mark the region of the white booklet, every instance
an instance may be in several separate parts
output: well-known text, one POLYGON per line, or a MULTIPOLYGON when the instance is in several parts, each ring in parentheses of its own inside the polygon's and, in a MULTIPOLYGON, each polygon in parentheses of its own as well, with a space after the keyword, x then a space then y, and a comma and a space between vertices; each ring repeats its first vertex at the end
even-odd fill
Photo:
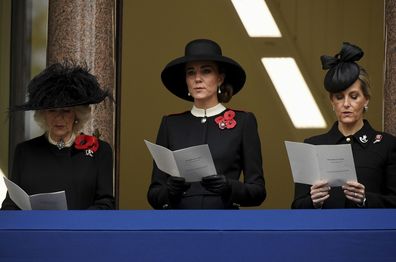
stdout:
POLYGON ((60 191, 56 192, 35 194, 30 196, 21 188, 16 184, 7 178, 8 177, 3 176, 8 192, 10 197, 17 206, 23 210, 67 210, 67 203, 65 193, 65 191, 60 191))
POLYGON ((346 181, 357 181, 356 173, 351 146, 350 144, 334 145, 315 145, 304 143, 285 141, 288 156, 292 172, 293 178, 295 183, 300 183, 312 185, 320 180, 328 181, 329 185, 334 187, 344 185, 346 181))
POLYGON ((214 164, 208 145, 206 144, 190 147, 178 150, 172 151, 164 147, 150 142, 146 140, 144 140, 158 168, 169 175, 181 177, 185 178, 187 182, 201 181, 202 177, 216 174, 216 170, 214 164))

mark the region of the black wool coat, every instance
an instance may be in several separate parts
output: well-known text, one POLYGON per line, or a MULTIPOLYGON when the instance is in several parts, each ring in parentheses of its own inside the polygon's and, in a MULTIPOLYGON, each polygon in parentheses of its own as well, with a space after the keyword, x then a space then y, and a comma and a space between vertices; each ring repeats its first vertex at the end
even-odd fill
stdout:
MULTIPOLYGON (((357 176, 358 182, 365 186, 366 202, 365 207, 372 208, 396 208, 396 137, 386 133, 377 131, 372 128, 368 121, 364 120, 364 126, 352 136, 344 137, 338 129, 338 123, 337 121, 327 133, 309 138, 303 142, 317 145, 326 144, 351 144, 357 176)), ((346 198, 341 187, 334 187, 329 191, 330 196, 324 203, 323 208, 358 208, 356 204, 346 198)), ((295 194, 292 208, 314 208, 310 195, 310 185, 295 183, 295 194)))
POLYGON ((167 192, 166 182, 169 175, 159 170, 154 162, 151 183, 147 194, 148 200, 152 207, 156 209, 170 208, 175 209, 232 209, 241 206, 258 206, 264 201, 266 194, 262 165, 261 146, 258 134, 256 118, 251 112, 235 111, 236 126, 229 129, 220 129, 219 125, 215 122, 215 118, 224 113, 209 117, 205 123, 200 122, 202 118, 193 116, 190 111, 182 113, 163 117, 159 130, 156 143, 173 151, 184 148, 204 144, 208 144, 218 174, 225 175, 231 186, 231 193, 225 196, 218 195, 208 191, 198 182, 191 183, 191 187, 185 192, 179 202, 175 203, 169 200, 167 192), (243 181, 239 180, 243 172, 243 181))
MULTIPOLYGON (((60 150, 54 145, 48 142, 47 138, 44 135, 18 144, 16 148, 10 179, 22 188, 28 195, 52 192, 65 190, 68 208, 77 210, 90 209, 115 209, 113 193, 113 161, 112 150, 109 144, 103 141, 99 140, 99 147, 92 157, 86 154, 85 150, 77 150, 74 146, 70 147, 66 147, 60 150)), ((7 194, 1 209, 19 209, 7 194)))

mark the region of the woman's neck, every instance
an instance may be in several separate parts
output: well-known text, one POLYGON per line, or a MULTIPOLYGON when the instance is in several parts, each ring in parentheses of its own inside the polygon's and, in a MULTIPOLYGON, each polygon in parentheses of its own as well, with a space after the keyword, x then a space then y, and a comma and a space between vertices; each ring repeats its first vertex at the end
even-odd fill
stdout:
POLYGON ((216 99, 211 99, 213 100, 208 100, 204 101, 200 100, 194 100, 194 106, 200 109, 206 109, 214 107, 219 104, 219 101, 216 99))
POLYGON ((353 135, 354 134, 361 129, 364 125, 363 119, 358 121, 352 124, 344 124, 339 121, 338 124, 338 128, 341 133, 345 136, 353 135))
POLYGON ((64 142, 69 141, 72 136, 72 134, 71 133, 64 136, 55 136, 49 132, 48 135, 51 140, 55 142, 59 142, 62 141, 64 142))

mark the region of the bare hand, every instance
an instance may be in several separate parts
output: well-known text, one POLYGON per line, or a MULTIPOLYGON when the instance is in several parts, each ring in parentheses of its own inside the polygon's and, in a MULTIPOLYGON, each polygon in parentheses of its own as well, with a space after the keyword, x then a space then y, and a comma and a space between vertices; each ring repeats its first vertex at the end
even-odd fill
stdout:
POLYGON ((365 186, 362 184, 358 182, 354 181, 347 181, 345 185, 343 186, 342 187, 346 198, 356 203, 357 204, 362 205, 364 201, 365 197, 365 186))
POLYGON ((325 200, 329 198, 329 192, 330 188, 327 181, 320 181, 311 186, 310 191, 312 201, 315 208, 320 208, 322 207, 325 200))

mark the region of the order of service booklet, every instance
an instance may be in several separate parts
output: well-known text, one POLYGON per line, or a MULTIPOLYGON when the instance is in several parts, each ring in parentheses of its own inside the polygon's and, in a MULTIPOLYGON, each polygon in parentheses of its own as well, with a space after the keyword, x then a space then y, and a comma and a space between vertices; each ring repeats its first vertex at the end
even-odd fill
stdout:
POLYGON ((10 197, 17 206, 23 210, 67 210, 67 203, 66 198, 65 191, 60 191, 56 192, 35 194, 30 196, 21 188, 16 184, 7 178, 8 177, 3 176, 8 192, 10 197))
POLYGON ((167 148, 150 142, 146 140, 144 140, 158 168, 169 175, 181 177, 185 178, 187 182, 192 182, 201 181, 202 177, 216 174, 216 170, 214 164, 210 151, 209 146, 206 144, 190 147, 178 150, 172 151, 167 148))
POLYGON ((321 180, 328 182, 331 187, 340 186, 344 185, 346 181, 357 181, 356 173, 351 146, 350 144, 330 145, 315 145, 304 143, 285 141, 288 156, 292 172, 294 183, 301 183, 311 185, 321 180))

